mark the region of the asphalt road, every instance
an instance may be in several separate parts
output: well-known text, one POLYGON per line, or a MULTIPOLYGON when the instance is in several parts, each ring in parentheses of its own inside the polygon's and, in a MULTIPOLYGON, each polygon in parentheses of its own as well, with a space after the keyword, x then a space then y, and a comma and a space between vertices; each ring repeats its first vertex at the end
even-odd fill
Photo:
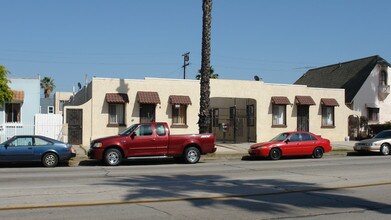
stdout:
POLYGON ((118 167, 99 166, 91 161, 78 167, 58 167, 54 168, 32 167, 12 167, 0 168, 0 219, 152 219, 279 219, 283 218, 302 219, 389 219, 391 215, 391 157, 374 155, 370 156, 330 157, 321 159, 299 158, 276 161, 264 160, 233 160, 227 159, 205 160, 201 163, 193 165, 177 164, 169 160, 155 161, 130 162, 118 167))

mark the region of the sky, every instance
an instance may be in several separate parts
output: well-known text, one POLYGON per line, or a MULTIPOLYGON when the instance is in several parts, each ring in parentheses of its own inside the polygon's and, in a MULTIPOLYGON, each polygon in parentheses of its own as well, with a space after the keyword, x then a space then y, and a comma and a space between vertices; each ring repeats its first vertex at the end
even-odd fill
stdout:
MULTIPOLYGON (((202 8, 202 0, 25 0, 0 0, 0 64, 6 67, 11 73, 8 78, 24 78, 49 77, 53 79, 56 87, 55 91, 73 91, 73 87, 77 88, 79 83, 83 85, 94 77, 134 79, 142 79, 146 77, 183 79, 183 54, 189 52, 190 59, 186 71, 186 79, 194 79, 201 66, 202 8)), ((391 63, 391 42, 390 13, 391 1, 386 0, 213 0, 211 43, 211 64, 221 79, 254 80, 255 74, 265 82, 289 84, 293 83, 309 69, 371 56, 378 55, 391 63)))

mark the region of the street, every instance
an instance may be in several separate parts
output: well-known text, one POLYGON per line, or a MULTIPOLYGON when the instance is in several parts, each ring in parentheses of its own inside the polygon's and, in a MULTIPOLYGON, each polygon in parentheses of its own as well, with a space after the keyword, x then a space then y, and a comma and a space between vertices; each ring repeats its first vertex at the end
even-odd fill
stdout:
POLYGON ((304 218, 313 219, 388 219, 391 212, 391 157, 373 155, 369 156, 347 156, 327 157, 320 159, 304 158, 284 159, 280 161, 227 159, 203 160, 197 165, 178 164, 167 160, 148 162, 130 162, 118 167, 101 166, 92 162, 82 163, 77 167, 57 167, 52 169, 40 167, 6 167, 0 169, 0 219, 165 219, 276 219, 285 218, 300 219, 304 218))

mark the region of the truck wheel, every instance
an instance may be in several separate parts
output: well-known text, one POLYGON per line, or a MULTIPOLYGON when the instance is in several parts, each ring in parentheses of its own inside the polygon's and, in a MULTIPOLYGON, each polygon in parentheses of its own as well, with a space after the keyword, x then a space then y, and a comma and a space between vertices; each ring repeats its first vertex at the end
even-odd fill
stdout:
POLYGON ((115 166, 119 165, 122 159, 122 155, 120 151, 116 149, 109 149, 104 153, 104 157, 103 159, 105 164, 111 166, 115 166))
POLYGON ((194 164, 198 162, 200 159, 200 151, 195 147, 190 147, 186 148, 184 155, 185 162, 190 164, 194 164))

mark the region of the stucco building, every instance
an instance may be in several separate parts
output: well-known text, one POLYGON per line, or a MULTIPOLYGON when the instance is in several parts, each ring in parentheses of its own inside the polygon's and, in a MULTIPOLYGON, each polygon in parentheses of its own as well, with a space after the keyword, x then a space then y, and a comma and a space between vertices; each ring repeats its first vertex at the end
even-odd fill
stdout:
MULTIPOLYGON (((248 81, 212 79, 210 83, 211 89, 211 130, 219 140, 242 142, 257 142, 269 140, 279 133, 290 130, 307 130, 332 140, 343 140, 347 135, 347 119, 351 110, 345 106, 345 94, 343 89, 331 89, 311 88, 301 85, 270 84, 259 81, 248 81), (226 124, 226 130, 221 126, 226 124)), ((71 98, 70 104, 64 107, 64 115, 68 128, 68 139, 70 143, 88 146, 91 140, 100 137, 117 134, 131 124, 146 121, 164 121, 169 123, 172 134, 198 133, 198 119, 200 84, 198 80, 185 80, 148 78, 141 80, 102 78, 93 78, 90 83, 71 98)))
POLYGON ((294 84, 306 85, 310 87, 327 88, 340 88, 345 89, 345 103, 352 111, 349 129, 349 135, 353 137, 357 136, 357 126, 354 125, 360 116, 365 116, 368 120, 369 124, 375 124, 389 122, 391 121, 391 107, 390 84, 389 76, 391 64, 381 57, 377 55, 359 59, 317 68, 309 70, 300 78, 294 84))

